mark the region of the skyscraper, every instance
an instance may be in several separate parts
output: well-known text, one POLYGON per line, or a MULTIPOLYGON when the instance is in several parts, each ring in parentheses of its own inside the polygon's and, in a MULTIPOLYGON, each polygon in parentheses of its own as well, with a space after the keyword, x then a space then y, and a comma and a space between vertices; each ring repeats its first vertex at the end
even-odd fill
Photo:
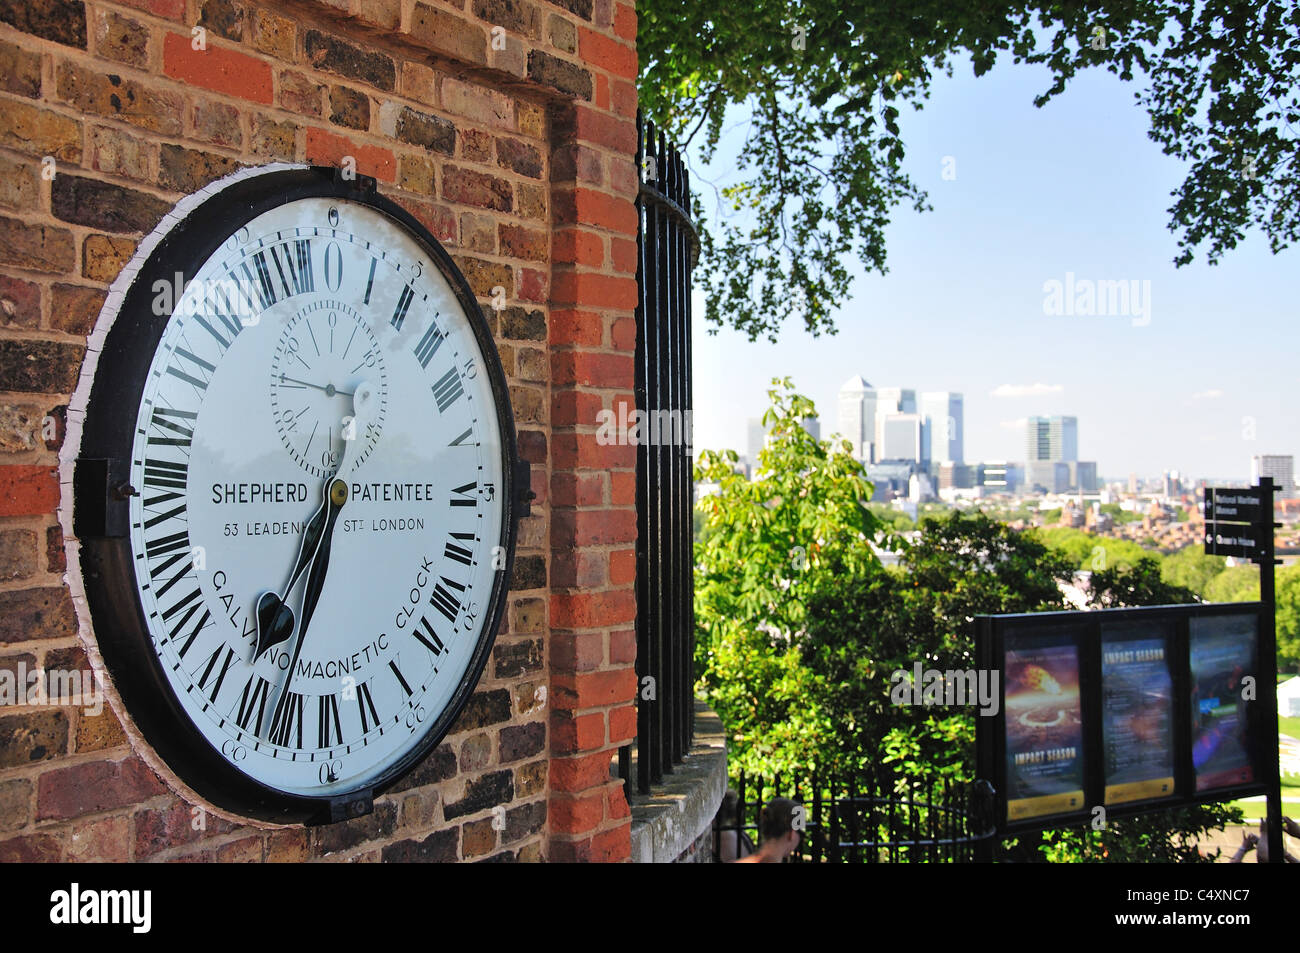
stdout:
POLYGON ((905 460, 916 462, 924 462, 922 442, 922 417, 915 413, 887 413, 878 415, 878 426, 879 440, 877 451, 879 460, 905 460))
POLYGON ((876 391, 859 375, 854 375, 841 388, 839 394, 838 432, 853 445, 853 455, 865 464, 874 461, 873 449, 877 400, 876 391))
POLYGON ((923 418, 923 459, 928 459, 933 467, 945 463, 964 463, 963 414, 963 394, 951 392, 922 392, 920 400, 920 412, 923 418))
POLYGON ((1294 455, 1257 455, 1252 457, 1251 466, 1251 482, 1255 483, 1262 477, 1267 476, 1273 479, 1274 485, 1282 488, 1280 495, 1283 498, 1292 498, 1296 489, 1294 477, 1294 455))
POLYGON ((1026 462, 1044 461, 1057 462, 1078 461, 1077 418, 1072 416, 1034 417, 1026 418, 1026 462))

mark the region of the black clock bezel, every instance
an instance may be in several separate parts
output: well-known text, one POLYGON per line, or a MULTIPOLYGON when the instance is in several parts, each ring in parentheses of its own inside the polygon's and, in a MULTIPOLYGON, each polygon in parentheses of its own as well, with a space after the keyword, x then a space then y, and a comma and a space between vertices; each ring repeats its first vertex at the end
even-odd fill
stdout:
POLYGON ((184 783, 220 809, 253 819, 283 823, 324 823, 368 812, 372 798, 397 783, 442 741, 474 692, 491 651, 507 600, 521 506, 514 415, 497 348, 481 308, 462 273, 436 238, 412 214, 377 192, 372 177, 344 177, 336 168, 294 167, 252 175, 232 183, 199 204, 169 230, 147 256, 125 294, 100 355, 88 399, 74 485, 73 520, 87 602, 100 652, 125 706, 147 742, 184 783), (501 539, 506 565, 497 572, 470 663, 447 706, 431 721, 419 743, 368 784, 349 791, 316 797, 293 794, 265 785, 231 765, 194 724, 177 699, 154 648, 137 588, 131 543, 122 514, 127 502, 113 488, 129 472, 136 418, 150 366, 171 314, 155 315, 152 306, 155 280, 172 283, 178 271, 187 283, 207 259, 238 229, 272 208, 310 197, 360 203, 392 219, 412 237, 444 276, 465 313, 483 356, 501 434, 501 539))

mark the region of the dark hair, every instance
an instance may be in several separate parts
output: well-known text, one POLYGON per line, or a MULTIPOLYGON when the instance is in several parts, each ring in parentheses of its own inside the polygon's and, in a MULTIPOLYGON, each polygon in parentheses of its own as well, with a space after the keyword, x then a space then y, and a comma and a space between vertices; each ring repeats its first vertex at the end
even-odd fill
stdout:
POLYGON ((760 824, 760 830, 764 840, 778 839, 790 833, 793 829, 793 818, 796 806, 795 802, 788 798, 782 797, 776 797, 769 801, 763 809, 760 824))

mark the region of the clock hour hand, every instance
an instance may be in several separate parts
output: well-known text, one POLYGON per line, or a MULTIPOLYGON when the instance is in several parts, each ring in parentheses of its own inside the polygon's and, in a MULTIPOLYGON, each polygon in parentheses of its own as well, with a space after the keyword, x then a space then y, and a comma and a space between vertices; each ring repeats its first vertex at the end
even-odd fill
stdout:
MULTIPOLYGON (((264 592, 258 599, 256 606, 257 628, 257 643, 253 657, 254 661, 270 648, 287 640, 292 636, 295 625, 295 616, 288 604, 288 598, 299 578, 315 559, 327 526, 332 530, 330 499, 330 488, 349 460, 349 452, 353 441, 346 441, 336 473, 326 481, 321 504, 304 529, 296 561, 282 595, 271 591, 264 592)), ((372 391, 365 382, 357 386, 353 396, 354 405, 353 432, 363 425, 363 417, 368 417, 372 391)), ((338 517, 335 509, 333 516, 338 517)))

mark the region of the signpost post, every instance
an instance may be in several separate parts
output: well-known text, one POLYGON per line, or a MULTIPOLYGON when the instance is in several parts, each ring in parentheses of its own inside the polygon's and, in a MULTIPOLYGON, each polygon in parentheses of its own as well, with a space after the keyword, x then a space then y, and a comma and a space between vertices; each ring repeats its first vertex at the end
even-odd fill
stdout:
POLYGON ((1260 697, 1265 721, 1272 739, 1270 751, 1262 766, 1266 788, 1267 848, 1270 862, 1284 863, 1277 726, 1276 617, 1274 529, 1279 525, 1273 521, 1273 479, 1263 476, 1256 487, 1245 489, 1207 488, 1205 500, 1205 550, 1207 554, 1250 559, 1260 566, 1260 600, 1265 608, 1261 620, 1260 697))

